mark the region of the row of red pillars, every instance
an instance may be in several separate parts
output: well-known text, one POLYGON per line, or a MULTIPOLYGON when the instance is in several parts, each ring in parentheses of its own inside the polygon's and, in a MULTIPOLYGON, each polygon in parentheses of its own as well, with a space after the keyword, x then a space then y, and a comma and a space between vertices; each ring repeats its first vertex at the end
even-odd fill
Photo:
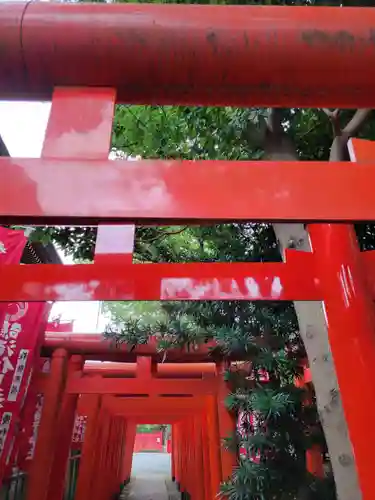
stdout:
MULTIPOLYGON (((76 412, 87 417, 87 422, 81 455, 75 499, 82 500, 89 498, 104 500, 119 492, 120 486, 130 480, 136 429, 138 423, 172 423, 172 466, 171 475, 176 481, 181 491, 194 500, 213 500, 219 491, 221 482, 228 479, 236 462, 236 455, 222 447, 222 440, 236 431, 235 420, 224 404, 228 389, 222 375, 223 366, 217 366, 207 384, 205 380, 204 390, 195 395, 188 388, 192 381, 196 382, 201 379, 178 379, 172 387, 172 379, 165 378, 156 380, 158 394, 180 390, 181 396, 159 397, 155 394, 149 394, 148 398, 127 394, 120 397, 122 389, 129 379, 118 379, 118 395, 94 392, 79 395, 73 384, 82 377, 91 379, 93 387, 99 386, 105 369, 83 375, 83 357, 68 354, 67 350, 59 349, 53 353, 50 374, 41 374, 33 383, 37 384, 37 391, 44 393, 44 404, 34 459, 30 467, 27 499, 32 500, 62 499, 65 487, 66 469, 71 449, 71 440, 76 412)), ((151 370, 152 358, 138 358, 136 377, 144 381, 153 377, 151 370)))

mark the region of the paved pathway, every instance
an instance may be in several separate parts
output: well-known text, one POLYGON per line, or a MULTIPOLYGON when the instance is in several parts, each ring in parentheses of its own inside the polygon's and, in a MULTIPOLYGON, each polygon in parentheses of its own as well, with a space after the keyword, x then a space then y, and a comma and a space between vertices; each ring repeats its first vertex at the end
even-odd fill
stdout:
POLYGON ((168 500, 168 495, 166 481, 170 480, 171 471, 170 454, 164 453, 136 453, 133 457, 132 479, 130 485, 130 490, 128 496, 128 500, 168 500))

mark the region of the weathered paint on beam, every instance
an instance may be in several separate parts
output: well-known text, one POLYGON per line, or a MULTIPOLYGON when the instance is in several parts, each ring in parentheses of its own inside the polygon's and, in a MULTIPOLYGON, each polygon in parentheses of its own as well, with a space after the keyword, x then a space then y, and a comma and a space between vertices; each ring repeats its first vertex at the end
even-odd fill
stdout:
POLYGON ((75 379, 72 378, 68 379, 65 391, 71 394, 112 394, 123 395, 127 394, 134 395, 140 395, 144 394, 155 395, 166 395, 171 394, 176 396, 181 395, 201 395, 214 393, 216 389, 216 384, 210 379, 205 380, 189 379, 166 379, 162 380, 158 379, 150 379, 146 384, 144 380, 132 379, 113 379, 84 377, 75 379))
POLYGON ((172 413, 176 414, 190 410, 194 412, 201 410, 204 408, 205 401, 203 397, 182 397, 178 398, 174 397, 156 397, 154 396, 150 398, 144 398, 128 397, 122 398, 116 397, 112 397, 107 401, 103 401, 103 406, 112 413, 121 414, 130 418, 134 416, 161 415, 165 413, 172 413))
MULTIPOLYGON (((1 278, 8 286, 0 288, 0 301, 49 301, 132 300, 191 300, 195 301, 204 300, 269 300, 273 301, 278 300, 323 300, 319 280, 314 271, 313 254, 288 250, 286 263, 237 263, 139 264, 104 263, 89 265, 12 265, 0 266, 1 278)), ((363 264, 366 268, 366 279, 375 299, 375 252, 362 252, 363 264)), ((58 338, 58 342, 69 342, 69 338, 58 338)), ((54 338, 52 334, 45 345, 54 338)), ((90 341, 83 339, 83 343, 90 341)))
POLYGON ((181 222, 196 223, 226 221, 270 221, 339 222, 375 220, 375 207, 372 188, 375 178, 375 164, 363 164, 360 169, 348 162, 313 162, 189 161, 147 160, 135 162, 121 161, 0 158, 0 223, 8 223, 81 225, 117 222, 144 224, 175 224, 181 222))
POLYGON ((139 345, 130 351, 129 346, 122 344, 116 346, 113 341, 106 339, 100 334, 93 334, 87 333, 70 335, 47 332, 45 335, 42 355, 47 356, 51 356, 56 349, 63 345, 71 354, 76 353, 80 353, 87 359, 92 360, 124 362, 134 362, 141 356, 150 356, 156 361, 165 363, 176 362, 202 362, 213 361, 215 358, 212 351, 217 345, 212 342, 188 349, 183 348, 169 350, 167 356, 157 348, 157 341, 154 339, 150 339, 147 345, 139 345))
POLYGON ((311 255, 298 252, 289 252, 287 263, 198 263, 176 264, 163 263, 153 264, 126 264, 122 265, 118 262, 63 266, 55 265, 8 265, 0 267, 1 278, 8 286, 0 288, 0 301, 42 301, 148 300, 160 301, 183 300, 320 300, 319 282, 315 280, 311 263, 311 255))
MULTIPOLYGON (((205 374, 216 374, 216 367, 215 363, 158 363, 152 376, 159 378, 201 378, 205 374)), ((86 362, 84 366, 83 373, 93 375, 100 375, 104 377, 114 377, 131 378, 136 376, 137 363, 98 363, 86 362)))
POLYGON ((375 44, 374 39, 375 9, 355 8, 275 7, 203 5, 112 4, 16 3, 0 3, 0 99, 50 100, 54 86, 97 86, 117 88, 118 100, 126 103, 159 104, 307 107, 375 107, 375 44))

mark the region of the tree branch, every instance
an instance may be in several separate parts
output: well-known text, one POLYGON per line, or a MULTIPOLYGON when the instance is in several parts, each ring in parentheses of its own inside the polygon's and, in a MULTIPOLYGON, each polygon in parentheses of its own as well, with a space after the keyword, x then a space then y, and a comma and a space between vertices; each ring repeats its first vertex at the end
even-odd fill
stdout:
POLYGON ((340 109, 336 109, 333 111, 327 108, 322 108, 322 111, 331 119, 336 119, 338 118, 340 113, 340 109))
POLYGON ((353 136, 357 135, 361 128, 365 123, 367 119, 371 113, 372 109, 358 109, 355 113, 351 119, 342 131, 343 135, 347 136, 348 139, 353 136))
POLYGON ((279 108, 270 108, 267 121, 267 125, 270 131, 275 134, 282 133, 284 132, 282 125, 282 117, 283 119, 282 110, 279 108))
POLYGON ((155 241, 168 236, 181 234, 183 232, 187 230, 191 226, 184 226, 183 228, 175 231, 162 231, 156 236, 155 237, 145 241, 148 243, 155 242, 155 241))
POLYGON ((358 109, 353 116, 346 126, 341 130, 341 129, 334 133, 334 137, 331 148, 329 160, 337 162, 340 161, 349 161, 349 156, 347 147, 347 143, 350 137, 352 137, 358 134, 362 126, 364 125, 372 110, 370 109, 358 109))
POLYGON ((326 115, 329 119, 332 126, 333 133, 335 137, 340 136, 342 132, 341 129, 340 123, 339 121, 340 109, 336 109, 332 111, 327 108, 322 108, 322 110, 326 115))

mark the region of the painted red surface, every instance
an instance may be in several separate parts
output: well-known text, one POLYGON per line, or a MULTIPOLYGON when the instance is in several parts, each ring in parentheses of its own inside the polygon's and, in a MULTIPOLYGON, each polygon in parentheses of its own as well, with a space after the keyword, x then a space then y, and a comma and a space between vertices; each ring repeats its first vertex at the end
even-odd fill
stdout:
POLYGON ((43 158, 39 159, 2 157, 0 161, 1 182, 0 187, 0 220, 2 224, 11 222, 25 224, 71 225, 126 223, 143 225, 191 223, 209 223, 243 221, 348 222, 375 220, 375 209, 371 189, 375 173, 373 164, 365 164, 358 170, 349 162, 326 162, 306 161, 302 162, 230 161, 211 160, 197 161, 147 160, 133 162, 90 159, 77 159, 43 158), (58 198, 52 194, 59 192, 58 198))
POLYGON ((136 434, 134 450, 135 453, 139 452, 152 451, 156 451, 163 452, 163 439, 162 432, 153 432, 151 433, 138 433, 136 434))
POLYGON ((33 2, 0 2, 0 45, 8 48, 0 53, 2 76, 0 83, 0 99, 50 100, 54 86, 116 87, 118 101, 142 104, 219 105, 273 107, 375 107, 374 85, 375 81, 375 47, 372 41, 372 30, 375 23, 375 10, 359 8, 341 9, 325 7, 321 9, 312 8, 212 5, 109 4, 33 2), (131 69, 124 78, 124 67, 131 69))
POLYGON ((231 263, 171 263, 133 264, 103 263, 90 265, 80 264, 66 266, 51 264, 18 266, 14 265, 0 266, 1 274, 8 286, 0 290, 0 300, 48 300, 55 301, 126 300, 247 300, 320 300, 319 283, 316 283, 311 255, 291 250, 287 255, 286 263, 271 262, 231 263))

